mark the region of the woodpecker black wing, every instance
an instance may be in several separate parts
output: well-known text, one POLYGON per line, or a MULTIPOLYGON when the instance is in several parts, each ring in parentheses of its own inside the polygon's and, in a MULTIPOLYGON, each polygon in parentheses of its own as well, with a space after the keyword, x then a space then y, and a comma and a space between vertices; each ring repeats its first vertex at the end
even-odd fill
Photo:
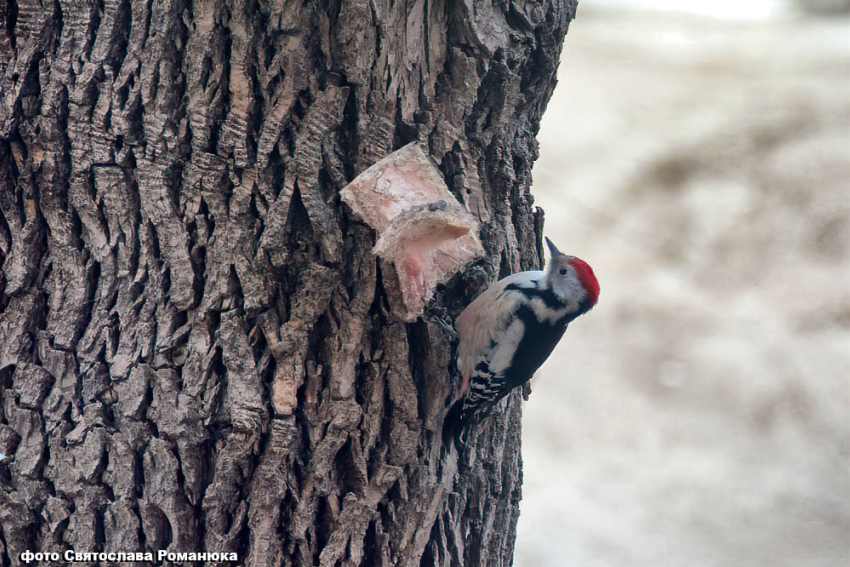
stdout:
POLYGON ((529 315, 530 308, 523 306, 519 310, 512 325, 521 330, 517 332, 523 337, 509 349, 509 356, 494 348, 490 351, 491 355, 476 365, 469 379, 469 388, 465 395, 454 404, 449 413, 451 420, 446 416, 455 439, 463 430, 484 420, 493 410, 498 402, 514 389, 528 381, 551 353, 563 335, 568 325, 568 321, 565 317, 552 323, 542 323, 529 315), (501 361, 509 358, 508 366, 503 368, 501 361))
POLYGON ((516 324, 518 311, 522 305, 528 303, 529 293, 539 288, 545 273, 541 271, 529 271, 512 275, 497 282, 476 298, 461 314, 457 320, 457 327, 460 338, 458 349, 458 364, 463 380, 458 396, 464 396, 468 390, 470 378, 478 364, 485 360, 490 368, 497 373, 508 366, 524 329, 516 324))
POLYGON ((458 317, 458 329, 461 339, 458 351, 458 359, 463 381, 458 397, 447 415, 444 427, 444 437, 458 439, 465 428, 486 418, 498 402, 513 389, 529 380, 537 369, 549 355, 562 336, 568 322, 567 306, 544 288, 543 277, 545 272, 523 272, 500 281, 482 294, 458 317))

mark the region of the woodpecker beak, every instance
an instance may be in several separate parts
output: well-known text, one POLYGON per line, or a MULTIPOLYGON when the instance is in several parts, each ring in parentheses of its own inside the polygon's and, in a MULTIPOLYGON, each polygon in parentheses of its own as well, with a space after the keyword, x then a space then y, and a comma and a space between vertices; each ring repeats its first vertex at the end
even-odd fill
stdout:
POLYGON ((545 237, 545 240, 548 247, 553 258, 559 256, 563 255, 556 247, 551 241, 548 237, 545 237))

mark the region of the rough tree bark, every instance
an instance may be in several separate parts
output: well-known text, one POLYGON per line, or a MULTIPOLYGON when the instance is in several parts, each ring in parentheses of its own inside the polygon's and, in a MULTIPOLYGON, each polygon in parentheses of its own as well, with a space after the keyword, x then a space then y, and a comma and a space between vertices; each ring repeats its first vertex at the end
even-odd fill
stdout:
POLYGON ((542 217, 533 211, 529 189, 539 119, 552 92, 562 41, 575 8, 574 0, 479 2, 362 0, 305 2, 144 0, 10 0, 0 4, 0 212, 0 548, 3 565, 19 565, 21 551, 235 551, 245 565, 510 565, 521 487, 520 406, 514 394, 452 468, 441 462, 440 427, 453 386, 450 337, 430 316, 405 324, 392 314, 392 269, 371 254, 376 235, 341 203, 337 192, 365 168, 409 142, 418 141, 440 169, 452 193, 479 219, 486 257, 441 287, 433 303, 453 317, 496 277, 540 265, 542 217))

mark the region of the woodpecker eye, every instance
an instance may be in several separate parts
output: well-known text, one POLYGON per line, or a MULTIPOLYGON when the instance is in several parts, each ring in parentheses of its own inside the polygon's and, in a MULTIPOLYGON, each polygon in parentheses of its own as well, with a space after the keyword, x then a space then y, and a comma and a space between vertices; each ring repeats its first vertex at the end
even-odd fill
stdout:
POLYGON ((558 270, 558 274, 562 276, 566 276, 567 274, 567 270, 566 268, 562 268, 558 270))

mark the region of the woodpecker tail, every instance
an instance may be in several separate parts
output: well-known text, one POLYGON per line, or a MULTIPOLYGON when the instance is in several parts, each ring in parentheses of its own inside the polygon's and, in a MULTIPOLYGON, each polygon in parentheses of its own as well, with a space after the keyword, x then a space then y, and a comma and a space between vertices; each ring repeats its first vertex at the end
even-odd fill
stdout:
POLYGON ((463 419, 463 398, 454 402, 447 413, 444 421, 442 434, 444 447, 448 449, 453 441, 459 449, 463 444, 462 435, 464 431, 465 423, 463 419))

